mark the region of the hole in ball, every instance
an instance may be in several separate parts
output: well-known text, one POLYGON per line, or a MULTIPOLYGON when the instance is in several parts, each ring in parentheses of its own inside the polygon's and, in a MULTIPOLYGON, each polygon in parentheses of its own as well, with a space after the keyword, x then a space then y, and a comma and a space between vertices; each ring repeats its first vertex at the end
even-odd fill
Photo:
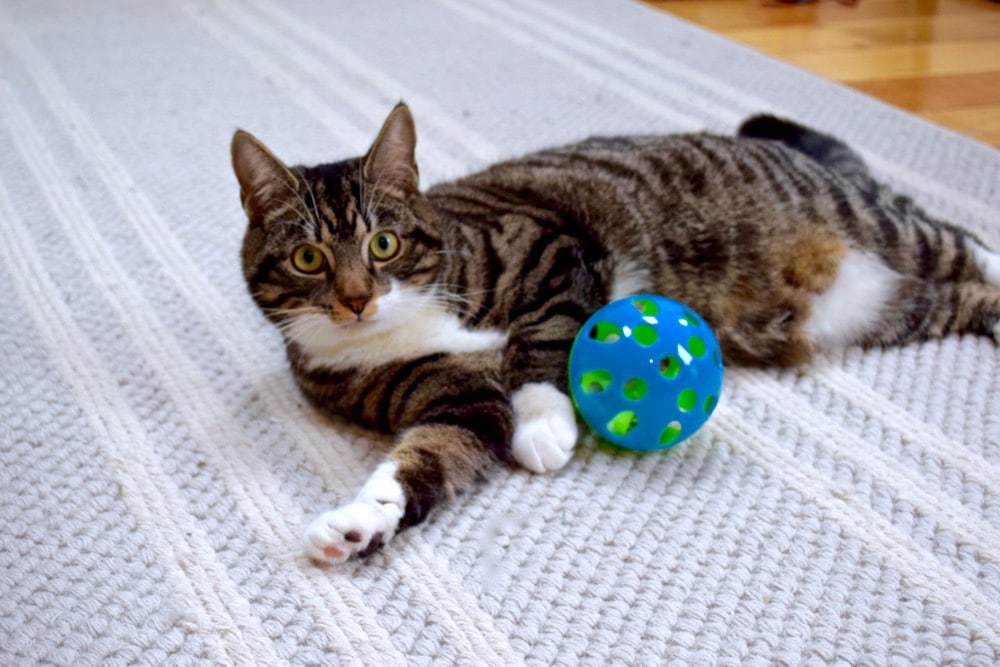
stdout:
POLYGON ((680 322, 682 325, 696 327, 700 326, 701 322, 698 316, 689 310, 686 309, 682 312, 684 313, 683 317, 680 322))
POLYGON ((631 305, 637 309, 643 316, 652 316, 658 314, 658 308, 653 301, 646 299, 635 299, 631 301, 631 305))
POLYGON ((682 366, 680 361, 677 357, 671 356, 666 356, 661 359, 659 369, 662 376, 668 379, 674 379, 679 375, 682 366))
POLYGON ((641 345, 648 347, 656 343, 658 336, 656 330, 651 326, 646 324, 642 324, 635 327, 632 333, 632 336, 635 341, 641 345))
POLYGON ((694 357, 699 358, 703 357, 707 351, 706 345, 702 338, 698 336, 691 336, 688 341, 687 348, 694 357))
POLYGON ((691 389, 685 389, 678 395, 677 402, 678 407, 682 412, 687 413, 694 409, 698 402, 698 398, 696 392, 691 389))
POLYGON ((621 411, 607 423, 607 430, 611 433, 620 437, 626 435, 637 427, 638 423, 638 418, 635 412, 631 411, 621 411))
POLYGON ((625 384, 623 388, 624 397, 630 400, 640 400, 646 395, 648 388, 647 383, 640 378, 630 378, 625 384))
POLYGON ((580 387, 584 394, 592 394, 601 392, 607 390, 612 381, 612 376, 610 372, 603 370, 592 370, 581 373, 580 380, 580 387))
POLYGON ((661 434, 659 440, 659 444, 662 446, 667 446, 677 441, 682 432, 682 427, 680 423, 676 421, 671 421, 661 434))
POLYGON ((614 343, 621 339, 622 335, 622 329, 613 323, 601 321, 595 324, 591 329, 589 333, 590 338, 603 343, 614 343))

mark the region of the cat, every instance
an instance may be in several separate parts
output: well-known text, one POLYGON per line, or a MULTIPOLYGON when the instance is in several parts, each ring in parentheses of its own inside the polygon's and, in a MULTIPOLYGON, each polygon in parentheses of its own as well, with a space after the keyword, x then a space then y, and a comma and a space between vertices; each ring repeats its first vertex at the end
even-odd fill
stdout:
POLYGON ((423 521, 433 509, 502 462, 548 473, 567 464, 578 438, 578 425, 566 385, 567 352, 582 322, 611 299, 641 292, 660 293, 686 303, 712 324, 728 364, 782 367, 805 365, 818 348, 888 345, 964 332, 1000 338, 1000 257, 971 234, 928 215, 874 180, 857 154, 837 139, 768 114, 749 118, 733 137, 699 134, 595 138, 504 162, 421 193, 415 156, 416 132, 411 112, 402 102, 393 109, 365 156, 312 167, 288 167, 252 135, 238 130, 231 141, 232 161, 248 223, 242 247, 242 268, 252 297, 285 338, 291 369, 304 394, 319 408, 397 437, 394 447, 351 502, 320 515, 305 529, 304 551, 318 562, 338 562, 375 553, 399 531, 423 521))

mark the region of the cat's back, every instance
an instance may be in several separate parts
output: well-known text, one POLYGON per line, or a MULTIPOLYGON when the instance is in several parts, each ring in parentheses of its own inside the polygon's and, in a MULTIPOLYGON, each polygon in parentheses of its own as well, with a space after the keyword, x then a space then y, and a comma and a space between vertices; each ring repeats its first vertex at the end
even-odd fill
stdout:
POLYGON ((555 210, 585 206, 592 211, 595 204, 637 197, 655 199, 660 205, 681 200, 691 203, 732 205, 771 202, 776 206, 805 200, 827 192, 831 183, 842 185, 838 177, 804 154, 773 140, 702 133, 695 134, 596 136, 562 146, 540 150, 518 158, 503 161, 464 178, 430 188, 427 195, 442 208, 487 214, 506 207, 530 204, 555 210))
POLYGON ((426 193, 439 210, 469 221, 489 221, 499 215, 522 212, 576 220, 620 218, 623 211, 645 218, 653 209, 695 213, 712 218, 737 211, 764 216, 776 210, 794 208, 807 201, 829 197, 829 192, 849 187, 843 180, 804 154, 773 140, 700 133, 696 134, 600 136, 506 160, 464 178, 433 187, 426 193))

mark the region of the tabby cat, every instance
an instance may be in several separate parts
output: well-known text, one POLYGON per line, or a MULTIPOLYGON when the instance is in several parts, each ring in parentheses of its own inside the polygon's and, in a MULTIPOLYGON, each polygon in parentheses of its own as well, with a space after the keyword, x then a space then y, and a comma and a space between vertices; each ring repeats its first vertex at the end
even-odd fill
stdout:
POLYGON ((305 531, 305 550, 318 561, 337 562, 375 552, 400 530, 423 521, 434 508, 499 463, 517 463, 535 472, 555 471, 567 463, 577 442, 578 428, 566 385, 567 350, 584 319, 609 300, 640 292, 662 293, 689 304, 713 325, 728 364, 789 367, 806 363, 816 348, 853 344, 888 345, 958 333, 1000 336, 1000 257, 967 232, 931 217, 873 180, 855 152, 833 138, 772 116, 752 117, 733 138, 706 134, 598 138, 532 154, 420 192, 415 157, 416 129, 409 109, 401 103, 391 112, 366 156, 313 167, 288 167, 251 135, 239 130, 232 139, 232 159, 249 223, 242 248, 242 265, 251 295, 284 335, 291 368, 305 395, 320 408, 398 437, 395 447, 349 503, 319 516, 305 531))

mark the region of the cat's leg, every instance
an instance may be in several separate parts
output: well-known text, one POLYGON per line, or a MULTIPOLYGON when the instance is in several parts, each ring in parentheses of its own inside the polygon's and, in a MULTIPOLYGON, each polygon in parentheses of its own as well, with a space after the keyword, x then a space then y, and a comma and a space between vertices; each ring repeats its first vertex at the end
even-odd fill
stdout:
POLYGON ((875 218, 873 228, 879 230, 879 235, 870 243, 894 269, 901 273, 920 279, 941 282, 976 282, 1000 287, 1000 255, 988 249, 982 241, 969 231, 928 214, 911 200, 894 194, 886 188, 882 188, 868 212, 875 218))
POLYGON ((436 506, 470 486, 475 478, 494 465, 496 460, 483 446, 478 435, 464 428, 446 425, 425 425, 412 428, 405 433, 386 461, 379 465, 353 501, 341 507, 324 513, 310 523, 305 534, 305 552, 314 560, 333 563, 342 562, 352 557, 363 557, 378 551, 399 531, 423 521, 436 506))
POLYGON ((406 503, 405 494, 401 485, 395 478, 397 464, 388 460, 380 466, 364 485, 354 501, 339 508, 324 513, 311 522, 306 530, 304 544, 306 554, 315 560, 334 563, 344 561, 353 556, 365 556, 378 550, 397 532, 406 503))
POLYGON ((567 308, 552 307, 555 314, 540 322, 517 322, 511 327, 501 369, 502 375, 510 393, 515 422, 515 428, 511 446, 513 458, 523 467, 537 473, 553 472, 562 468, 570 459, 578 441, 579 430, 574 407, 566 391, 568 354, 579 327, 588 315, 588 308, 569 304, 567 308))
POLYGON ((852 344, 885 345, 941 337, 952 333, 1000 336, 1000 289, 977 281, 946 282, 921 279, 898 273, 876 254, 850 249, 840 263, 835 277, 830 287, 812 296, 809 316, 803 328, 810 341, 822 347, 834 347, 852 344))
POLYGON ((362 402, 356 410, 362 420, 400 433, 396 446, 349 503, 320 515, 306 527, 304 543, 306 553, 316 560, 333 563, 374 553, 402 529, 422 522, 436 506, 463 491, 498 462, 509 461, 513 416, 509 399, 496 377, 496 362, 486 360, 487 354, 433 355, 422 360, 351 374, 362 402))
POLYGON ((570 460, 578 439, 578 428, 574 409, 570 398, 552 383, 544 382, 536 382, 523 385, 513 392, 512 403, 515 419, 515 428, 512 444, 512 456, 523 467, 537 473, 553 472, 560 469, 570 460))
POLYGON ((936 338, 951 334, 967 334, 993 337, 995 342, 1000 343, 1000 288, 978 282, 936 283, 913 281, 903 286, 902 297, 887 314, 889 324, 898 323, 878 342, 897 342, 892 332, 893 328, 897 332, 899 341, 936 338))

